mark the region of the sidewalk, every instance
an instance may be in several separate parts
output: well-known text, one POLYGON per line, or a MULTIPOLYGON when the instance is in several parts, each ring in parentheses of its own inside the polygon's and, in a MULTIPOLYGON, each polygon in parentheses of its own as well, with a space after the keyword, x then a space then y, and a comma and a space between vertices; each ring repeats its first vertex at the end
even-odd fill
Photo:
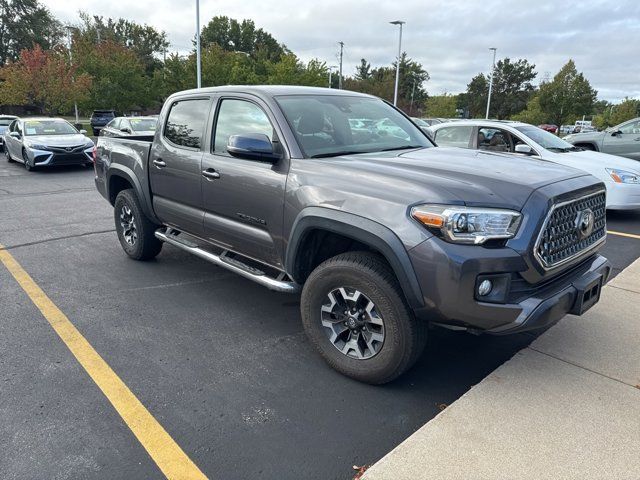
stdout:
POLYGON ((640 479, 640 258, 609 283, 603 290, 600 302, 582 317, 568 316, 499 368, 397 447, 367 471, 362 480, 539 479, 640 479))

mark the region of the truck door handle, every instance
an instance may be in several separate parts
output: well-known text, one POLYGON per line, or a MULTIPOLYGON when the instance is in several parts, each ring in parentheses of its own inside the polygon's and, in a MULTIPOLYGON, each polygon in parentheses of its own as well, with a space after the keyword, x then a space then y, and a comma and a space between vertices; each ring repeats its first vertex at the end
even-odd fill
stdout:
POLYGON ((163 160, 159 159, 155 159, 154 158, 153 163, 157 168, 162 168, 166 166, 166 164, 163 160))
POLYGON ((207 169, 202 171, 202 175, 209 180, 218 179, 220 178, 220 174, 212 168, 207 169))

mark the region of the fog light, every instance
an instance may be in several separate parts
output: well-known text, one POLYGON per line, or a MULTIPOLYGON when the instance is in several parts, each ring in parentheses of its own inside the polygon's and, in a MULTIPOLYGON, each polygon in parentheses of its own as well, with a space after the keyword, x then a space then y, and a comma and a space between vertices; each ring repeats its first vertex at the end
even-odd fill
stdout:
POLYGON ((478 295, 480 296, 484 296, 488 295, 491 291, 493 286, 491 281, 486 279, 482 281, 478 287, 478 295))

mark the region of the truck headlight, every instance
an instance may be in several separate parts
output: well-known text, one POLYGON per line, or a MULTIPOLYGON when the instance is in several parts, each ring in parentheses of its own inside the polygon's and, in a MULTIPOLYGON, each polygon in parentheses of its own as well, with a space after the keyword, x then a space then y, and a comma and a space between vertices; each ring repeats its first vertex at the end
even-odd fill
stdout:
POLYGON ((635 184, 640 184, 640 175, 636 173, 631 172, 617 169, 611 169, 607 168, 606 170, 612 178, 614 182, 618 183, 635 184))
POLYGON ((466 207, 462 206, 436 205, 421 205, 412 208, 411 216, 424 225, 440 234, 445 240, 456 243, 475 244, 482 244, 489 240, 496 239, 509 239, 515 235, 521 222, 522 216, 519 212, 503 209, 466 207))

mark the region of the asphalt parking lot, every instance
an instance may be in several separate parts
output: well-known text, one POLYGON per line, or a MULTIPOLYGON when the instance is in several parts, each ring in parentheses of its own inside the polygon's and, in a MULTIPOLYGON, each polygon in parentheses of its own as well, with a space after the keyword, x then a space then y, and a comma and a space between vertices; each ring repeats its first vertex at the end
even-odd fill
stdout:
MULTIPOLYGON (((140 263, 129 260, 122 252, 113 228, 112 209, 93 187, 93 171, 82 167, 27 173, 21 164, 9 164, 0 155, 0 242, 126 385, 197 467, 211 479, 350 479, 353 466, 373 463, 533 339, 531 333, 505 337, 477 336, 433 329, 426 354, 409 373, 387 386, 374 387, 356 383, 331 370, 312 349, 301 330, 298 297, 274 293, 167 245, 155 261, 140 263)), ((130 429, 11 274, 0 265, 0 470, 3 479, 127 478, 132 479, 163 478, 163 474, 130 429)), ((618 272, 640 255, 640 214, 609 214, 609 230, 630 236, 610 234, 604 252, 618 272)))

